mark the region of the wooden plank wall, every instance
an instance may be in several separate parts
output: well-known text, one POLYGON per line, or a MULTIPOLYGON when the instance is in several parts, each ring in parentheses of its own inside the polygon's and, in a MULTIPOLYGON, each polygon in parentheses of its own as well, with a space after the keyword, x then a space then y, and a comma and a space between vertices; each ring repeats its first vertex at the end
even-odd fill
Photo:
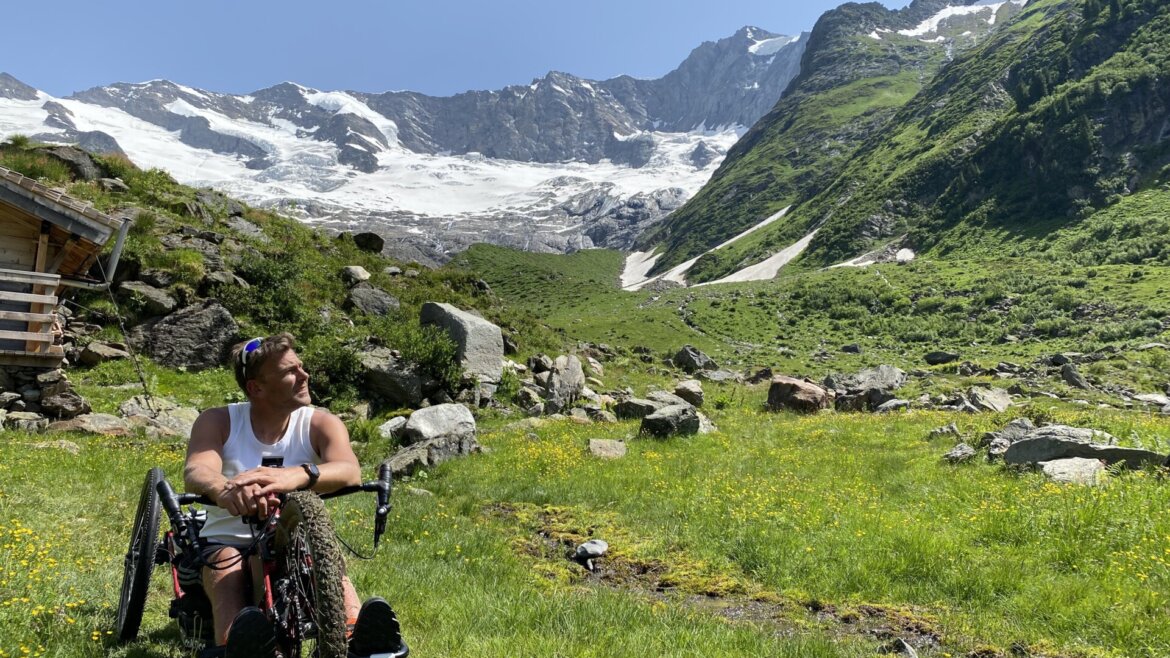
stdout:
MULTIPOLYGON (((39 230, 24 221, 0 221, 0 269, 27 271, 33 271, 35 267, 39 230)), ((30 303, 0 299, 0 311, 11 313, 26 313, 30 311, 30 303)), ((19 320, 0 319, 0 331, 9 332, 28 332, 28 322, 19 320)), ((31 293, 32 289, 30 285, 7 281, 0 281, 0 291, 18 293, 31 293)), ((16 339, 2 339, 0 343, 0 350, 25 350, 27 342, 16 339)))

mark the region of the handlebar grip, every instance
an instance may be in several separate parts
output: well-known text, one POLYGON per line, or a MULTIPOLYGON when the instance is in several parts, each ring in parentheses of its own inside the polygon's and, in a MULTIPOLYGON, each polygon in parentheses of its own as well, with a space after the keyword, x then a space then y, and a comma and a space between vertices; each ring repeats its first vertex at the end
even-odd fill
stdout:
POLYGON ((179 518, 181 514, 180 505, 175 491, 169 482, 163 477, 156 485, 156 490, 163 505, 169 517, 173 520, 179 518))
POLYGON ((378 470, 377 493, 377 506, 375 514, 374 534, 373 543, 376 551, 381 537, 384 534, 390 507, 389 503, 392 483, 392 472, 388 463, 382 463, 378 470))

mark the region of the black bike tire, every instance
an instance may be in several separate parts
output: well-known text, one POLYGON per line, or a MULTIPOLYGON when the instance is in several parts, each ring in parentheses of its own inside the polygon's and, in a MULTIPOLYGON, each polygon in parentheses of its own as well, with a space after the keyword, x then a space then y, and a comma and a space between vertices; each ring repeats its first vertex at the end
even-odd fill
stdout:
POLYGON ((136 639, 140 626, 154 563, 158 537, 161 507, 156 486, 164 478, 163 469, 156 467, 148 471, 142 488, 131 534, 130 542, 124 563, 124 570, 116 621, 116 635, 119 641, 126 642, 136 639))
MULTIPOLYGON (((312 563, 309 603, 312 607, 317 629, 316 651, 313 655, 317 658, 346 658, 348 651, 346 632, 346 614, 342 581, 344 570, 343 557, 337 544, 331 522, 322 500, 313 492, 297 492, 289 494, 281 511, 280 525, 276 534, 276 549, 284 573, 294 573, 296 565, 306 551, 312 563)), ((294 656, 296 648, 289 648, 294 656)))

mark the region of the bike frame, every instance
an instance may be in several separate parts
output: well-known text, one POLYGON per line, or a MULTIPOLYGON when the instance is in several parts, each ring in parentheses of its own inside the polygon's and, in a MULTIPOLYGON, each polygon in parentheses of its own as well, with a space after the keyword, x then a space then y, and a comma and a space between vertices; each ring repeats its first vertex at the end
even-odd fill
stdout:
MULTIPOLYGON (((191 506, 186 514, 181 508, 196 504, 216 506, 214 501, 202 495, 190 493, 177 494, 169 482, 164 477, 157 483, 157 494, 171 524, 162 542, 157 546, 155 560, 156 564, 169 564, 174 598, 171 607, 171 616, 178 619, 185 597, 191 596, 182 586, 178 567, 186 554, 195 556, 194 564, 200 567, 207 566, 202 557, 202 551, 205 543, 198 533, 202 524, 198 519, 196 510, 191 506)), ((279 565, 273 544, 284 503, 282 495, 282 504, 274 509, 265 520, 255 543, 242 553, 242 559, 250 560, 253 555, 258 556, 261 568, 260 579, 253 576, 252 581, 262 588, 261 592, 252 592, 252 597, 273 623, 279 638, 282 634, 292 645, 297 646, 307 638, 302 635, 305 629, 288 624, 279 618, 273 593, 279 565)), ((319 495, 323 500, 360 492, 371 492, 377 495, 373 545, 376 553, 390 509, 391 477, 389 465, 380 466, 378 479, 319 495)))

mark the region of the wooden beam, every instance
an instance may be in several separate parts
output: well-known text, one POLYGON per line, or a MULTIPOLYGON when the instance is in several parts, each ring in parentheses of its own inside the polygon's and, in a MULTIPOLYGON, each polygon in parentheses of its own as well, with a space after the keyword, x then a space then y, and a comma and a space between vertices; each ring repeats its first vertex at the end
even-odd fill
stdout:
POLYGON ((0 365, 7 365, 23 367, 46 368, 56 367, 62 361, 64 356, 63 352, 35 353, 31 354, 23 351, 0 349, 0 365))
MULTIPOLYGON (((44 273, 48 260, 49 240, 52 230, 52 223, 46 220, 41 222, 34 268, 35 272, 44 273)), ((46 290, 46 285, 42 283, 34 283, 31 292, 35 294, 56 293, 56 285, 54 284, 51 290, 46 290)), ((43 322, 28 322, 28 332, 33 334, 40 335, 43 329, 48 329, 43 322)), ((29 308, 31 313, 44 314, 53 310, 42 303, 32 303, 29 308)), ((26 345, 26 351, 39 351, 44 348, 43 341, 34 339, 29 339, 26 345)), ((52 343, 51 329, 45 332, 51 337, 48 343, 52 343)))
POLYGON ((80 237, 72 233, 65 243, 61 247, 53 261, 43 271, 47 273, 57 273, 61 266, 69 252, 77 242, 80 237))
POLYGON ((22 293, 12 292, 0 290, 0 301, 21 302, 43 304, 56 304, 58 298, 54 295, 46 295, 22 293))
POLYGON ((29 284, 55 285, 59 282, 60 276, 55 274, 38 272, 33 272, 0 268, 0 281, 29 284))
POLYGON ((52 322, 54 318, 53 314, 30 313, 26 312, 0 310, 0 321, 8 320, 9 321, 34 322, 52 322))
MULTIPOLYGON (((51 334, 48 332, 39 333, 14 331, 0 330, 0 340, 8 339, 13 340, 22 340, 40 345, 43 344, 51 344, 53 339, 51 334)), ((36 350, 28 349, 26 351, 32 352, 36 350)))

